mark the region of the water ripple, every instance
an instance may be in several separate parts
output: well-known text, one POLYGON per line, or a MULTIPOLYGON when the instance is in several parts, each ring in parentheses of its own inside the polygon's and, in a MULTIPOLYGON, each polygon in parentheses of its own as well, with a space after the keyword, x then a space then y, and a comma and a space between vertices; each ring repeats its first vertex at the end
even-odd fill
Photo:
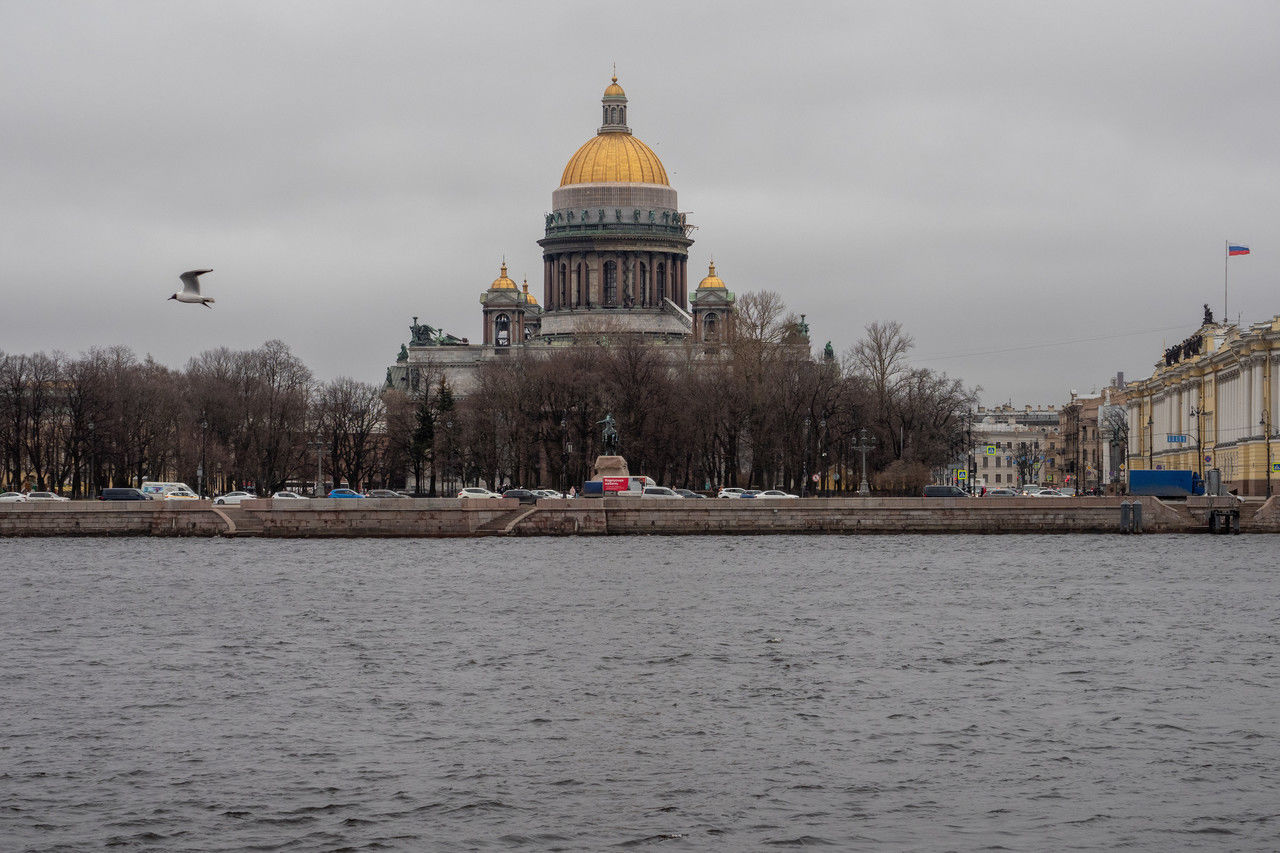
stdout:
POLYGON ((1269 537, 796 537, 450 541, 7 540, 0 558, 0 837, 6 850, 162 849, 200 851, 738 849, 825 847, 854 850, 1275 849, 1280 675, 1280 574, 1269 537))

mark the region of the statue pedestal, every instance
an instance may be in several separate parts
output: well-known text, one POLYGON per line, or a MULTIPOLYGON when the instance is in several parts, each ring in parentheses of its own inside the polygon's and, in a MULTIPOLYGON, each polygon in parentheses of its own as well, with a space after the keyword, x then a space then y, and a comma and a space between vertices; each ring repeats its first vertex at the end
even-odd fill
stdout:
POLYGON ((629 469, 623 456, 607 456, 603 455, 597 457, 592 469, 592 479, 597 480, 603 477, 629 477, 629 469))

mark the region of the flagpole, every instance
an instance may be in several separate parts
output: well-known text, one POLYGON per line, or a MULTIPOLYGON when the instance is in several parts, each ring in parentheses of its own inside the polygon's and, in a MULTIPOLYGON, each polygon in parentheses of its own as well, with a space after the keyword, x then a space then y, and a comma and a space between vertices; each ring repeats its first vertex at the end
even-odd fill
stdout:
POLYGON ((1228 318, 1227 307, 1228 272, 1229 268, 1230 246, 1229 239, 1224 246, 1224 308, 1222 322, 1226 324, 1228 318))

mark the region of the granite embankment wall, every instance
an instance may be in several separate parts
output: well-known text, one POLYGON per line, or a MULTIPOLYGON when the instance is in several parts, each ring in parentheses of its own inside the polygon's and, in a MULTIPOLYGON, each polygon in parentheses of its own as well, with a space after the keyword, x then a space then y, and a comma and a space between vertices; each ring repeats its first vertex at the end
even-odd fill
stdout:
MULTIPOLYGON (((1123 498, 1051 499, 1020 498, 976 499, 873 498, 838 499, 660 501, 615 498, 541 501, 533 507, 512 500, 460 501, 452 499, 382 500, 245 501, 240 507, 217 507, 207 502, 132 503, 95 502, 0 504, 0 536, 118 536, 423 537, 680 534, 862 533, 867 534, 922 533, 1008 534, 1027 533, 1119 533, 1123 498)), ((1211 509, 1238 506, 1224 499, 1166 503, 1143 497, 1143 530, 1147 533, 1206 532, 1211 509)), ((1263 504, 1239 505, 1241 532, 1280 532, 1280 497, 1263 504)))

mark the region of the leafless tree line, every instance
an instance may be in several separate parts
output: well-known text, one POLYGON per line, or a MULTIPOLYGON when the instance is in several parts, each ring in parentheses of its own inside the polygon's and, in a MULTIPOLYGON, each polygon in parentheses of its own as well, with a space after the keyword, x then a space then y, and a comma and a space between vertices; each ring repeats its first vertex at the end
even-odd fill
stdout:
POLYGON ((954 379, 907 363, 912 342, 899 323, 873 324, 841 360, 813 360, 807 336, 776 294, 766 292, 743 295, 730 342, 710 350, 690 342, 683 349, 651 346, 632 336, 603 329, 567 348, 551 348, 540 357, 498 359, 482 366, 477 389, 461 402, 449 428, 449 475, 471 482, 567 487, 584 481, 602 447, 601 420, 612 414, 620 437, 620 450, 633 473, 644 473, 663 483, 700 490, 723 486, 781 487, 810 494, 854 491, 860 478, 861 447, 868 446, 868 470, 880 492, 911 492, 954 457, 976 392, 954 379))
POLYGON ((74 359, 62 353, 0 354, 0 480, 8 488, 50 489, 81 498, 97 487, 137 485, 145 479, 176 479, 196 486, 201 479, 217 490, 245 487, 264 493, 306 480, 319 448, 327 477, 335 482, 383 483, 404 468, 387 442, 383 422, 387 401, 378 386, 343 378, 317 383, 309 369, 278 340, 252 350, 213 349, 192 358, 183 370, 172 370, 123 346, 91 350, 74 359))
POLYGON ((444 493, 466 483, 560 487, 582 484, 602 446, 600 422, 612 414, 630 470, 673 485, 701 489, 729 485, 785 488, 809 493, 853 491, 858 485, 861 447, 868 447, 869 474, 881 492, 910 491, 953 456, 976 392, 944 374, 910 366, 907 357, 913 342, 898 323, 874 324, 842 358, 814 360, 802 328, 774 293, 743 294, 732 339, 722 346, 656 346, 605 328, 570 347, 548 347, 537 356, 498 358, 481 366, 474 390, 457 399, 441 368, 422 364, 416 396, 343 377, 323 383, 279 340, 245 352, 221 348, 200 353, 181 370, 169 369, 122 346, 91 350, 75 358, 60 353, 0 354, 0 480, 9 488, 51 489, 79 497, 101 487, 172 478, 218 491, 241 487, 263 493, 316 480, 362 488, 378 486, 444 493))

